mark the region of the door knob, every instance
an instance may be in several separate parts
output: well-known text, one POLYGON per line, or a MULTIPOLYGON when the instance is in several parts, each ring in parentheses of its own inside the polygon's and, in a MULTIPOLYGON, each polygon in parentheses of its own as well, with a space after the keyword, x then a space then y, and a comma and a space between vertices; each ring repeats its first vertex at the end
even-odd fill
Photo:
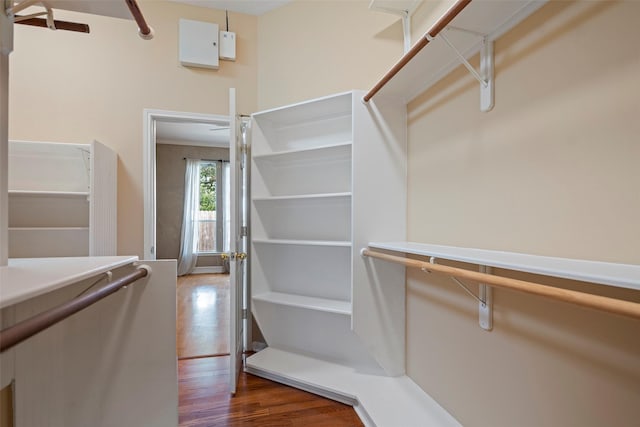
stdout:
POLYGON ((246 259, 247 255, 246 253, 242 252, 235 254, 237 259, 240 259, 241 261, 245 259, 246 259))

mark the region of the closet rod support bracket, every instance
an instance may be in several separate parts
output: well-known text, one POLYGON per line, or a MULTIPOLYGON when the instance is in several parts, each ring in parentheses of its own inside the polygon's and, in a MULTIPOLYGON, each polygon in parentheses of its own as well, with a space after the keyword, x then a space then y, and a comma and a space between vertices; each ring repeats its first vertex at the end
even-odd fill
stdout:
MULTIPOLYGON (((493 324, 493 310, 492 287, 483 283, 478 283, 478 295, 475 295, 464 283, 452 275, 451 279, 463 289, 468 294, 478 301, 478 306, 479 326, 483 329, 488 331, 492 330, 493 324)), ((479 270, 480 273, 489 274, 493 273, 491 267, 480 265, 479 270)), ((431 255, 429 262, 431 264, 437 264, 437 259, 431 255)), ((431 273, 427 266, 420 269, 426 273, 431 273)))
MULTIPOLYGON (((488 331, 492 330, 493 324, 493 302, 492 287, 481 282, 479 285, 479 299, 480 299, 478 308, 479 312, 479 324, 481 328, 488 331)), ((491 274, 491 267, 481 265, 479 268, 479 273, 491 274)))
MULTIPOLYGON (((480 51, 480 72, 477 71, 468 61, 465 57, 452 43, 442 31, 438 36, 452 49, 460 61, 480 84, 480 111, 484 112, 488 112, 492 110, 494 106, 494 64, 495 60, 494 51, 494 42, 486 36, 482 36, 482 43, 480 51)), ((464 31, 464 30, 454 27, 447 28, 454 30, 464 31)), ((433 39, 434 37, 428 35, 427 39, 433 39)))

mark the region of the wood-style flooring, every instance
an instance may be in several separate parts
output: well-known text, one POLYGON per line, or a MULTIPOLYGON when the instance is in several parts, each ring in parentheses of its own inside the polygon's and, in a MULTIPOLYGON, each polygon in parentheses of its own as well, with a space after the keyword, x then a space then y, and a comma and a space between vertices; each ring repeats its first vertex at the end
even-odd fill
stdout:
POLYGON ((179 360, 179 427, 247 426, 274 427, 298 426, 311 427, 350 427, 363 426, 352 407, 245 373, 241 374, 236 395, 232 397, 228 394, 229 356, 183 360, 179 360))
POLYGON ((177 286, 177 331, 176 350, 179 359, 229 354, 229 309, 230 305, 229 274, 198 274, 178 277, 177 286))
POLYGON ((229 376, 229 355, 213 357, 209 355, 229 354, 229 275, 204 274, 178 277, 177 299, 178 303, 177 342, 179 391, 179 427, 245 426, 276 427, 298 426, 352 427, 363 426, 352 407, 245 373, 240 374, 236 396, 231 397, 228 390, 229 376))

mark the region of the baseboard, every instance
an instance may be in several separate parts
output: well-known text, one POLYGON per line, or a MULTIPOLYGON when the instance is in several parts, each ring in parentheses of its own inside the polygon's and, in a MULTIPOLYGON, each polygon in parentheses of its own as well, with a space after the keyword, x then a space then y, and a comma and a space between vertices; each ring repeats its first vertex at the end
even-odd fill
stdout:
POLYGON ((203 274, 222 273, 226 273, 225 268, 222 266, 210 266, 208 267, 195 267, 191 273, 189 274, 203 274))

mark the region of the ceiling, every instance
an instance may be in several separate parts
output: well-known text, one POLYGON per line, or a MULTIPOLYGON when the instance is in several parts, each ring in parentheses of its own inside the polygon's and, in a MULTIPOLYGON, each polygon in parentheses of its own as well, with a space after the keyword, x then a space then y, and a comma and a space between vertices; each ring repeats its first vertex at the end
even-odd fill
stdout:
POLYGON ((188 4, 196 6, 222 10, 227 10, 240 13, 252 15, 261 15, 267 12, 280 7, 292 1, 293 0, 171 0, 169 1, 188 4))
POLYGON ((228 124, 216 124, 197 122, 158 121, 156 123, 156 143, 161 144, 218 147, 229 147, 230 134, 228 124))

